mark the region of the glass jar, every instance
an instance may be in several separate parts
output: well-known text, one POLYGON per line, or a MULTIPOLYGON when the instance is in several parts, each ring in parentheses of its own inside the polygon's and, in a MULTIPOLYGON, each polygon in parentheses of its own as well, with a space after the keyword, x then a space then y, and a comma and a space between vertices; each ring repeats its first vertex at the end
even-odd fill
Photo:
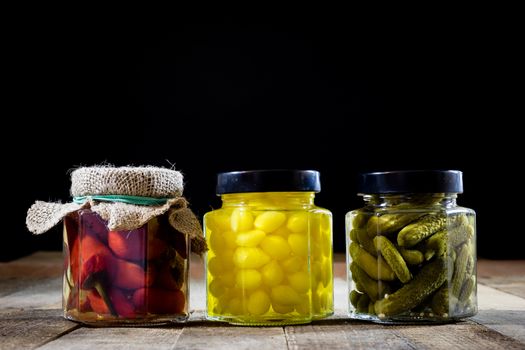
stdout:
POLYGON ((140 228, 129 231, 112 231, 107 228, 106 223, 100 216, 89 209, 80 209, 64 217, 64 281, 63 300, 64 316, 69 319, 96 326, 109 325, 137 325, 162 324, 184 321, 188 319, 188 267, 189 245, 185 236, 173 228, 168 221, 168 215, 164 214, 153 218, 140 228))
POLYGON ((365 203, 365 207, 349 212, 346 216, 346 227, 349 297, 349 313, 351 318, 384 323, 425 322, 447 322, 475 315, 477 311, 476 268, 476 234, 475 211, 458 206, 456 202, 457 194, 463 191, 461 171, 398 171, 393 172, 364 173, 360 178, 358 190, 365 203))
POLYGON ((315 171, 285 170, 266 170, 222 173, 218 175, 217 193, 222 198, 222 208, 207 213, 204 217, 205 235, 209 249, 206 257, 207 319, 242 325, 270 325, 307 323, 314 319, 320 319, 333 314, 332 237, 332 217, 330 212, 314 204, 315 193, 320 191, 319 173, 315 171))

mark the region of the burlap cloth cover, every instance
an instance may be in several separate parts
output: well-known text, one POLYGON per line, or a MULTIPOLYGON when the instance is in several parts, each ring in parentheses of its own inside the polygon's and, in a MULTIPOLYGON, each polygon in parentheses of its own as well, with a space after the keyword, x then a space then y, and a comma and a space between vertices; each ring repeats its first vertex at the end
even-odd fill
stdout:
POLYGON ((183 189, 183 177, 181 173, 170 169, 155 167, 124 167, 96 166, 79 168, 73 171, 71 175, 71 196, 76 197, 87 197, 85 202, 81 204, 73 203, 52 203, 40 201, 36 201, 28 211, 26 221, 27 228, 35 234, 44 233, 57 224, 68 214, 83 208, 89 208, 107 221, 107 225, 110 230, 132 230, 140 227, 152 218, 168 212, 170 224, 177 230, 188 236, 191 240, 191 248, 194 253, 201 254, 206 251, 206 243, 202 235, 202 229, 199 221, 188 207, 188 203, 182 195, 183 189), (108 202, 98 201, 89 197, 97 195, 114 195, 135 196, 155 198, 167 198, 165 204, 157 205, 140 205, 116 202, 108 202))

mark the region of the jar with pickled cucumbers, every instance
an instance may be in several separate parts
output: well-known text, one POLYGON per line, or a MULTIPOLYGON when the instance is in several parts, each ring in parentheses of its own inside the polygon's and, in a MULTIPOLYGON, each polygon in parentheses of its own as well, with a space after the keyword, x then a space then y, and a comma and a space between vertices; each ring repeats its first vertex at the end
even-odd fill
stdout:
POLYGON ((204 217, 205 236, 209 249, 206 257, 207 319, 242 325, 270 325, 308 323, 313 319, 321 319, 333 314, 332 235, 332 217, 330 212, 314 204, 315 193, 320 191, 319 172, 309 170, 263 170, 222 173, 218 175, 217 193, 222 198, 222 208, 207 213, 204 217))
POLYGON ((475 315, 477 311, 476 268, 476 234, 475 211, 459 206, 456 201, 458 193, 463 193, 462 172, 453 170, 437 171, 402 171, 367 173, 360 175, 358 190, 365 203, 364 207, 346 214, 346 229, 349 295, 349 313, 351 318, 374 321, 379 323, 448 322, 475 315))

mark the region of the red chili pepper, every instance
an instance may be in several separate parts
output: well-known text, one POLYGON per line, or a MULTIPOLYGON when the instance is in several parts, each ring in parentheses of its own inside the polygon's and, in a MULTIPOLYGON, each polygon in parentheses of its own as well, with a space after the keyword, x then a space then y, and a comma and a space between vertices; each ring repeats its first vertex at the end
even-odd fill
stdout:
POLYGON ((112 264, 108 266, 113 277, 112 284, 123 289, 132 290, 146 287, 151 285, 154 281, 155 275, 155 271, 153 268, 149 268, 145 271, 143 267, 137 264, 120 259, 115 258, 112 264))
POLYGON ((159 216, 158 219, 158 229, 157 236, 161 239, 167 242, 171 246, 175 249, 180 256, 185 259, 187 258, 187 248, 186 239, 185 235, 173 228, 169 222, 167 216, 159 216))
MULTIPOLYGON (((112 314, 112 315, 124 318, 135 318, 137 315, 135 308, 131 300, 131 297, 127 297, 119 288, 110 288, 106 297, 110 299, 110 304, 106 301, 104 296, 99 293, 96 289, 91 290, 86 293, 89 303, 88 307, 93 311, 101 315, 112 314), (110 305, 115 308, 113 311, 107 306, 110 305)), ((81 311, 85 312, 87 310, 85 305, 81 311)))
POLYGON ((172 268, 169 264, 163 264, 158 273, 156 277, 155 285, 161 288, 171 290, 180 290, 184 282, 184 265, 180 266, 176 266, 176 268, 172 268))
POLYGON ((78 284, 80 276, 79 273, 81 267, 80 265, 88 261, 91 257, 95 255, 99 255, 106 258, 111 259, 112 255, 108 248, 102 244, 99 240, 94 237, 90 235, 83 235, 81 240, 77 239, 73 244, 70 257, 71 261, 71 269, 72 279, 74 284, 78 284))
POLYGON ((72 241, 73 247, 69 250, 71 251, 69 257, 70 261, 71 275, 71 283, 76 286, 79 280, 80 260, 79 241, 78 237, 73 243, 72 241))
POLYGON ((92 212, 89 210, 83 210, 80 214, 80 219, 79 223, 81 232, 85 235, 85 234, 89 234, 95 237, 103 243, 107 245, 107 240, 108 230, 106 222, 96 213, 92 212))
POLYGON ((139 229, 128 231, 109 231, 108 236, 108 244, 115 255, 123 259, 131 261, 148 260, 156 259, 164 253, 167 247, 165 242, 155 237, 148 230, 146 225, 139 229))
POLYGON ((64 216, 64 224, 68 243, 70 248, 72 244, 76 239, 78 235, 79 227, 79 221, 78 214, 76 212, 68 214, 65 218, 64 216))
MULTIPOLYGON (((88 302, 89 300, 89 305, 92 311, 102 315, 106 314, 110 314, 110 308, 109 310, 108 304, 105 300, 100 294, 97 290, 93 289, 94 290, 89 290, 86 294, 88 302)), ((112 314, 116 315, 116 313, 111 312, 112 314)), ((85 311, 85 308, 84 310, 81 311, 85 311)))
POLYGON ((90 289, 94 288, 96 282, 101 282, 106 279, 108 269, 107 258, 99 254, 95 254, 83 263, 81 270, 80 281, 80 285, 82 289, 90 289))
POLYGON ((180 313, 184 310, 185 302, 185 295, 179 290, 167 290, 156 288, 142 288, 135 291, 133 295, 133 303, 138 311, 143 313, 162 314, 176 314, 180 313))
POLYGON ((65 232, 67 239, 67 246, 65 241, 64 244, 64 270, 67 274, 67 269, 70 268, 70 279, 68 279, 68 283, 71 287, 73 283, 77 283, 79 276, 78 277, 79 263, 79 246, 78 229, 79 231, 78 215, 74 213, 67 215, 64 219, 64 224, 65 232))
MULTIPOLYGON (((92 236, 85 234, 80 242, 79 255, 79 261, 81 264, 80 283, 81 287, 86 278, 91 274, 103 271, 104 270, 109 274, 110 272, 107 266, 111 265, 112 261, 114 258, 109 249, 98 240, 92 236), (91 259, 96 256, 99 256, 95 260, 91 259)), ((110 274, 106 277, 110 278, 114 276, 110 274)))
POLYGON ((111 274, 112 270, 108 267, 112 265, 114 259, 108 248, 91 235, 84 235, 81 241, 80 248, 80 260, 82 264, 80 268, 80 274, 77 286, 86 290, 95 289, 102 298, 111 314, 117 315, 107 292, 107 282, 112 279, 113 275, 111 274))
POLYGON ((128 318, 135 318, 137 315, 133 304, 130 299, 121 290, 116 288, 112 288, 109 292, 109 296, 114 307, 119 317, 128 318))
POLYGON ((160 257, 166 250, 167 246, 166 242, 158 238, 153 237, 153 238, 149 237, 147 244, 147 259, 150 260, 156 259, 160 257))
POLYGON ((81 276, 81 288, 86 290, 95 289, 102 298, 108 309, 116 317, 117 313, 112 303, 110 296, 107 292, 106 282, 108 270, 107 257, 97 254, 92 256, 82 265, 81 276))

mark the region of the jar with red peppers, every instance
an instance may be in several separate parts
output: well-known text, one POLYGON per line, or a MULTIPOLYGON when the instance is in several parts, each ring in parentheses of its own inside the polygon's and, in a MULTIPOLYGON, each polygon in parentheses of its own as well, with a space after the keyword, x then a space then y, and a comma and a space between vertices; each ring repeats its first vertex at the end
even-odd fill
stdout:
POLYGON ((28 212, 27 223, 29 230, 38 234, 46 231, 62 219, 64 223, 63 242, 64 261, 63 300, 64 318, 96 326, 113 325, 156 325, 186 321, 189 316, 188 278, 190 246, 195 253, 202 254, 206 248, 198 222, 182 196, 182 175, 177 170, 149 167, 86 167, 72 171, 72 203, 61 204, 57 203, 36 202, 28 212))

